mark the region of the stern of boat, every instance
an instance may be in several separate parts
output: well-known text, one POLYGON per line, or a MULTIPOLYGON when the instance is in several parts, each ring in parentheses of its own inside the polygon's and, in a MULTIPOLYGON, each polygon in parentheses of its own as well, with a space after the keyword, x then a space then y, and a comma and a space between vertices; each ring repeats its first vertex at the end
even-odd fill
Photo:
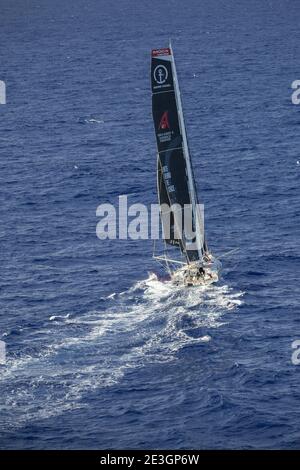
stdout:
POLYGON ((181 285, 189 287, 196 286, 205 286, 219 281, 222 266, 220 261, 215 258, 211 256, 206 262, 200 264, 196 262, 184 266, 180 268, 172 273, 172 281, 177 285, 181 285), (199 270, 202 267, 204 272, 200 275, 199 270))

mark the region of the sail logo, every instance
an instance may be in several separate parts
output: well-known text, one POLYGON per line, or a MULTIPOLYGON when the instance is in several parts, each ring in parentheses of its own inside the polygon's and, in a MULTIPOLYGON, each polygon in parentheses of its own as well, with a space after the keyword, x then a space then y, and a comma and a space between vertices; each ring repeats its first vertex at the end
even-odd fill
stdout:
POLYGON ((157 84, 162 85, 167 81, 168 77, 168 72, 167 68, 163 65, 158 65, 154 70, 153 75, 154 79, 157 84))
POLYGON ((169 120, 168 115, 168 111, 165 111, 162 116, 159 124, 159 128, 157 129, 166 130, 170 130, 169 120))
POLYGON ((152 57, 155 57, 165 55, 171 55, 171 53, 170 48, 164 48, 162 49, 156 49, 152 50, 152 57))
POLYGON ((161 117, 158 128, 157 135, 160 144, 164 144, 171 141, 173 132, 170 129, 168 111, 165 111, 161 117))

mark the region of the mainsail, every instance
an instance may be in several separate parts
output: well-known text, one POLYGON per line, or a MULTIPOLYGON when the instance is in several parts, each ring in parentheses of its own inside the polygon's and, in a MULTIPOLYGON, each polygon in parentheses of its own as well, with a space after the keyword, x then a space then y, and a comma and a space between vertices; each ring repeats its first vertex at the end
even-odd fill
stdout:
POLYGON ((179 246, 181 251, 185 255, 187 262, 202 261, 203 254, 207 251, 204 235, 204 227, 197 201, 197 197, 188 146, 173 53, 171 47, 152 50, 151 71, 152 97, 152 110, 158 151, 157 166, 157 178, 158 196, 161 207, 161 217, 165 240, 169 244, 179 246), (172 221, 169 227, 168 220, 172 221))

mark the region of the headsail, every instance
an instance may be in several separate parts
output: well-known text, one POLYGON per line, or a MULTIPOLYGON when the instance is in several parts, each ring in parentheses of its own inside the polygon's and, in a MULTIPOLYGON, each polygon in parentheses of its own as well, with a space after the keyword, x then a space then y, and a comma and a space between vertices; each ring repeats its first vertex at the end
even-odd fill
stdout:
POLYGON ((178 245, 185 256, 188 263, 195 261, 202 261, 202 256, 206 249, 204 237, 204 229, 197 203, 197 198, 186 135, 179 90, 173 54, 170 46, 169 48, 152 50, 151 74, 152 94, 152 108, 158 154, 157 164, 158 196, 160 204, 176 205, 177 209, 171 213, 171 222, 170 233, 166 235, 166 221, 169 214, 163 213, 167 209, 162 209, 162 223, 166 242, 173 245, 178 245), (183 210, 185 206, 191 209, 184 214, 191 213, 191 223, 187 224, 187 220, 183 216, 183 210), (196 235, 191 239, 191 228, 196 235), (178 231, 182 236, 178 238, 178 231))

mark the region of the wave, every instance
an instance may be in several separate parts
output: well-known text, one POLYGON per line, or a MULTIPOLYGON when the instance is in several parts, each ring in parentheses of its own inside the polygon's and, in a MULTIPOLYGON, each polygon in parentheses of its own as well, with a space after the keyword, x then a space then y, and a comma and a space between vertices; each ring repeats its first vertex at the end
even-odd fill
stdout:
POLYGON ((84 118, 82 117, 78 119, 78 122, 81 124, 104 124, 105 121, 103 119, 96 117, 84 118))
POLYGON ((78 315, 52 315, 40 330, 30 333, 22 339, 24 347, 31 343, 35 353, 8 358, 5 368, 0 369, 0 383, 2 407, 2 428, 13 428, 22 426, 29 422, 46 418, 60 414, 68 410, 85 406, 84 395, 100 388, 113 386, 121 380, 129 369, 146 366, 150 363, 160 363, 178 360, 178 352, 183 348, 196 345, 204 345, 213 339, 213 330, 223 325, 225 321, 224 314, 242 305, 242 292, 235 292, 227 285, 220 286, 216 285, 186 289, 172 286, 170 282, 160 282, 154 274, 150 274, 148 279, 138 282, 125 292, 111 294, 103 300, 105 308, 78 315))

